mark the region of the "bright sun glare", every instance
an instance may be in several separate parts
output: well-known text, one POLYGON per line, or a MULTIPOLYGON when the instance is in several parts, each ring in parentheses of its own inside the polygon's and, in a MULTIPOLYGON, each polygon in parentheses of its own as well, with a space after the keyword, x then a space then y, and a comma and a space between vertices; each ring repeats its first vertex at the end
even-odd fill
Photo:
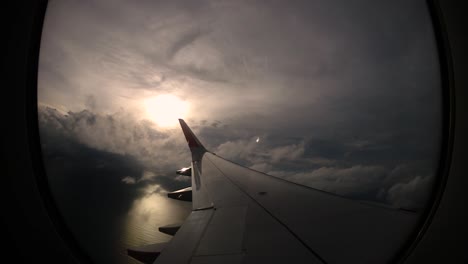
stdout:
POLYGON ((188 111, 189 107, 188 103, 173 95, 168 94, 149 98, 145 100, 144 104, 148 118, 154 122, 158 126, 167 128, 172 127, 178 125, 178 118, 184 118, 188 111))

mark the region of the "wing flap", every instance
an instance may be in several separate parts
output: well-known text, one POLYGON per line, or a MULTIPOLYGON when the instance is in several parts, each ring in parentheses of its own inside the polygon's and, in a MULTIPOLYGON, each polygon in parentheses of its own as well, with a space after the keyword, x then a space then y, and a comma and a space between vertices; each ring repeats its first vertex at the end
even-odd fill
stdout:
POLYGON ((183 201, 192 201, 192 189, 191 187, 187 187, 187 188, 182 189, 167 193, 167 195, 169 198, 183 201))
POLYGON ((146 263, 153 263, 157 258, 160 254, 162 250, 166 247, 167 243, 155 243, 157 244, 144 245, 144 246, 128 248, 127 250, 127 254, 141 262, 146 263))
POLYGON ((201 237, 203 235, 207 225, 213 214, 213 209, 207 210, 194 211, 192 212, 173 238, 167 245, 156 260, 155 263, 162 264, 185 263, 189 263, 201 237))

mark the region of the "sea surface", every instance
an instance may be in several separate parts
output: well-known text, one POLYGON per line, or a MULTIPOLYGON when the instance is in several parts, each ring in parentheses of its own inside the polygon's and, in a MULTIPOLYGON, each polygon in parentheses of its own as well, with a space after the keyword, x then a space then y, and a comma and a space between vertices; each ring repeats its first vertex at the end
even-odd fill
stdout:
MULTIPOLYGON (((72 197, 57 197, 59 207, 67 225, 86 254, 96 263, 140 263, 127 255, 126 248, 169 241, 171 237, 158 231, 158 227, 175 223, 182 223, 190 213, 191 203, 179 201, 167 198, 163 193, 144 194, 140 197, 133 200, 128 210, 105 204, 110 201, 102 202, 102 198, 91 193, 83 193, 89 195, 84 202, 74 194, 74 190, 63 189, 63 193, 67 193, 72 197), (68 202, 75 197, 75 202, 68 202)), ((86 184, 93 184, 91 181, 86 184)))
MULTIPOLYGON (((158 227, 176 223, 182 223, 191 212, 191 203, 171 199, 166 196, 166 192, 186 187, 190 181, 179 182, 174 180, 171 186, 164 188, 155 181, 138 181, 129 184, 121 180, 127 176, 142 174, 142 168, 132 158, 110 153, 103 152, 77 144, 61 145, 54 144, 53 146, 43 146, 43 156, 49 189, 67 227, 72 233, 85 254, 89 256, 94 263, 115 263, 120 264, 141 263, 126 255, 126 248, 169 241, 171 236, 158 232, 158 227)), ((176 177, 174 169, 173 176, 169 173, 166 177, 176 177)))

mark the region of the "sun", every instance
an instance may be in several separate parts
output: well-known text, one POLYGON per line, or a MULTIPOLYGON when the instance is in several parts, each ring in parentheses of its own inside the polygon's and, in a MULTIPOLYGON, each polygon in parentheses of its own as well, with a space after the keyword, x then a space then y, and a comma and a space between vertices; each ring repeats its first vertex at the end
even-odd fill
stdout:
POLYGON ((170 94, 161 95, 154 97, 149 98, 144 101, 145 108, 147 117, 157 125, 157 126, 167 128, 173 127, 179 125, 178 118, 184 118, 188 112, 189 106, 188 102, 184 101, 179 98, 175 96, 170 94))

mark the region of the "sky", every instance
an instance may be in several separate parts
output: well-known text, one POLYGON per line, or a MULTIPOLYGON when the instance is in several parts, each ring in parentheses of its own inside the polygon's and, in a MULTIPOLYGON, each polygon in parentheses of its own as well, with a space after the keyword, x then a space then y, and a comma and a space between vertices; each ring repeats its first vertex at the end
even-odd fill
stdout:
POLYGON ((174 170, 190 165, 190 154, 176 118, 184 118, 206 147, 217 154, 251 168, 346 197, 415 210, 423 209, 436 175, 441 139, 441 82, 434 34, 425 1, 123 1, 49 1, 44 23, 40 52, 38 82, 39 121, 48 177, 62 177, 59 163, 69 160, 67 171, 78 171, 86 166, 108 168, 105 173, 128 195, 129 202, 150 193, 160 194, 190 185, 188 178, 174 176, 174 170), (102 165, 98 161, 110 155, 113 161, 102 165), (86 152, 87 162, 74 159, 86 152))

